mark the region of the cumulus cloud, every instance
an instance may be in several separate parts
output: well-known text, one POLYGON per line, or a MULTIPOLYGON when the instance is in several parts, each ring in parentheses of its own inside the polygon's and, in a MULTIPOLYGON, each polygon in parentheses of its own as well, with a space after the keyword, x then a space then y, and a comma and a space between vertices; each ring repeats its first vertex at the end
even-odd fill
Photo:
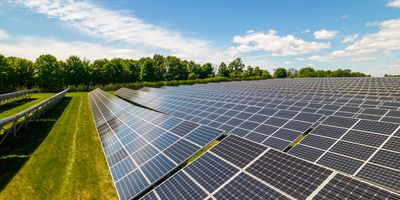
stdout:
POLYGON ((400 8, 400 0, 390 0, 386 5, 386 6, 391 7, 400 8))
POLYGON ((68 42, 45 38, 28 36, 17 36, 9 35, 10 40, 6 41, 0 41, 0 45, 1 53, 7 56, 15 56, 22 57, 33 60, 39 56, 43 54, 51 54, 55 56, 60 59, 65 59, 71 55, 77 55, 87 59, 92 60, 102 58, 113 58, 117 57, 124 58, 138 58, 142 56, 152 56, 152 52, 134 49, 126 48, 119 48, 115 47, 79 41, 68 42))
POLYGON ((341 18, 342 20, 346 20, 350 18, 350 16, 346 14, 346 15, 341 16, 341 18))
POLYGON ((284 64, 289 65, 297 64, 295 62, 291 61, 284 61, 284 64))
POLYGON ((9 34, 5 31, 4 30, 0 30, 0 40, 8 39, 9 38, 9 34))
POLYGON ((378 32, 364 35, 363 37, 352 44, 348 46, 342 50, 337 50, 325 55, 319 56, 313 56, 309 58, 313 60, 324 61, 352 61, 369 60, 375 58, 374 54, 378 52, 382 52, 386 54, 390 54, 391 52, 400 50, 400 19, 393 19, 378 23, 374 23, 375 26, 378 26, 379 30, 378 32))
POLYGON ((305 29, 307 30, 303 30, 302 33, 308 33, 312 31, 309 29, 305 29))
POLYGON ((273 30, 269 30, 268 32, 254 32, 247 34, 233 37, 233 42, 240 45, 230 48, 230 52, 235 55, 241 53, 257 51, 263 51, 270 52, 274 56, 281 56, 294 55, 315 52, 319 51, 322 49, 330 48, 330 43, 323 43, 311 42, 305 41, 296 37, 292 35, 281 36, 277 35, 277 32, 273 30))
POLYGON ((131 45, 132 48, 142 48, 142 47, 168 51, 170 54, 179 55, 184 58, 202 61, 216 61, 225 56, 222 51, 218 51, 212 47, 209 41, 188 37, 177 31, 170 30, 159 26, 148 23, 133 15, 125 12, 109 10, 87 1, 69 0, 16 0, 10 2, 31 10, 35 12, 43 14, 51 18, 56 18, 84 34, 97 37, 111 41, 121 41, 131 45))
POLYGON ((349 43, 355 41, 359 36, 359 34, 355 34, 351 35, 345 36, 341 42, 342 43, 349 43))
POLYGON ((323 29, 322 30, 316 31, 315 30, 314 35, 315 39, 334 39, 337 35, 339 32, 340 31, 336 31, 323 29))

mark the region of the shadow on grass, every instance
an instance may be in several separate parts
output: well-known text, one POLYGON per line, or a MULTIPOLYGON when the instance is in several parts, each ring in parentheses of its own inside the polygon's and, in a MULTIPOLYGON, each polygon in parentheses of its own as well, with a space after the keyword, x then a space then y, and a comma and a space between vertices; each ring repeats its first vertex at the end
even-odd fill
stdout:
POLYGON ((8 103, 0 106, 0 113, 1 113, 8 110, 19 106, 32 101, 36 100, 38 98, 25 98, 27 99, 22 99, 11 102, 8 103))
POLYGON ((6 139, 0 146, 0 190, 1 192, 4 188, 10 181, 18 172, 26 162, 31 154, 37 149, 47 136, 50 132, 52 128, 62 114, 64 110, 72 99, 71 97, 64 97, 60 102, 55 105, 45 113, 38 119, 34 121, 30 122, 26 128, 22 128, 17 134, 17 136, 9 135, 6 139))

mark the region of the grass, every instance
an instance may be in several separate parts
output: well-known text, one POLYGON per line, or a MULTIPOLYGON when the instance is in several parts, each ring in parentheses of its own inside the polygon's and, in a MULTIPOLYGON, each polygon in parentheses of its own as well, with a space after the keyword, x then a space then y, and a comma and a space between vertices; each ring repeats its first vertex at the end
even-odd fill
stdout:
POLYGON ((30 123, 27 129, 22 130, 16 137, 10 136, 0 147, 0 199, 117 199, 116 193, 103 153, 95 128, 88 100, 87 93, 68 93, 66 97, 59 103, 45 114, 40 120, 30 123))
POLYGON ((24 99, 19 100, 5 104, 0 106, 0 119, 6 118, 21 112, 49 98, 54 95, 56 94, 54 93, 33 93, 30 98, 24 99))
POLYGON ((198 152, 194 155, 187 161, 185 166, 189 165, 192 162, 199 157, 205 153, 210 149, 218 144, 221 141, 215 140, 213 141, 198 152))

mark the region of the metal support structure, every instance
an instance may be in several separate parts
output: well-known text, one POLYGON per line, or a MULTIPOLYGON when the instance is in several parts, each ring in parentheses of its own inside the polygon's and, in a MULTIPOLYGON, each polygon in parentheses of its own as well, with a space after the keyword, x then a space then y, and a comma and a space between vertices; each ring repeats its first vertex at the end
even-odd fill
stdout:
POLYGON ((28 98, 30 97, 32 93, 36 91, 36 89, 32 89, 28 90, 25 90, 14 92, 4 94, 0 94, 0 105, 2 105, 15 101, 23 99, 28 98))
POLYGON ((0 120, 0 144, 4 141, 9 134, 14 134, 16 137, 16 133, 24 126, 26 127, 30 121, 32 121, 36 119, 44 112, 58 102, 64 97, 66 92, 70 89, 67 89, 63 91, 44 101, 32 107, 13 116, 3 119, 0 120))

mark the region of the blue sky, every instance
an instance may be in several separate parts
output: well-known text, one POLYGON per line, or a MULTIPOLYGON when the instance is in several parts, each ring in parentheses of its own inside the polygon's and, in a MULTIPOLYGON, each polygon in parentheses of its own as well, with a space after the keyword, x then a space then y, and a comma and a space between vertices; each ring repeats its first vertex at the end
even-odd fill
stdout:
POLYGON ((116 0, 112 1, 100 0, 6 0, 0 2, 0 53, 9 56, 18 56, 34 59, 41 54, 50 53, 63 60, 71 54, 91 59, 119 57, 130 58, 137 58, 154 54, 173 55, 203 63, 208 62, 218 65, 221 61, 228 62, 237 57, 241 57, 247 65, 258 66, 272 71, 275 67, 298 68, 310 66, 320 69, 348 68, 377 76, 385 74, 400 74, 400 0, 282 0, 278 1, 266 0, 241 1, 205 0, 200 1, 178 0, 171 1, 159 0, 116 0))

